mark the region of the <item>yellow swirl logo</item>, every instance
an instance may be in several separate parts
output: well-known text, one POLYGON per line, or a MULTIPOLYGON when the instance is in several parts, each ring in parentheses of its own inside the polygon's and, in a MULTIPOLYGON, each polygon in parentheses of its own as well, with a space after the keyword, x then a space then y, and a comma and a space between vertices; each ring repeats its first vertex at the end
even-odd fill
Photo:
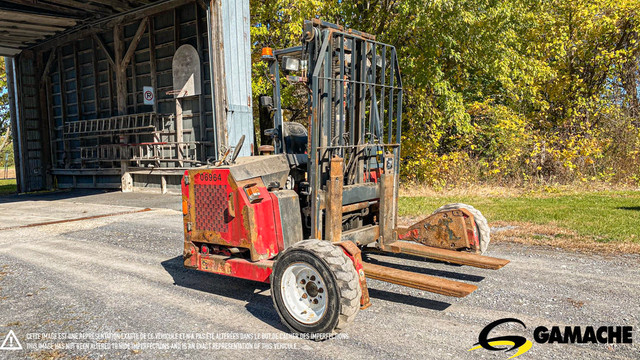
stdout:
POLYGON ((485 349, 491 351, 503 351, 508 352, 517 349, 517 352, 507 359, 512 359, 525 353, 532 348, 532 342, 526 339, 525 337, 512 335, 489 338, 490 332, 497 326, 506 323, 517 323, 522 325, 526 330, 526 325, 521 320, 513 318, 505 318, 492 322, 483 329, 480 334, 477 342, 474 347, 468 350, 469 351, 480 349, 485 349))

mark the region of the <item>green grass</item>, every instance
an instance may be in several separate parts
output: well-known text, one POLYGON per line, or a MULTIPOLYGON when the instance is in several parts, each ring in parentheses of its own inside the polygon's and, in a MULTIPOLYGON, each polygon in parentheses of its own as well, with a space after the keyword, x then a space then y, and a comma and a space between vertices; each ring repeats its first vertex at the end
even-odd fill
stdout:
POLYGON ((15 193, 17 190, 16 179, 11 179, 3 180, 5 179, 0 179, 0 195, 4 195, 11 194, 15 193))
POLYGON ((462 202, 472 205, 481 211, 489 221, 524 222, 542 225, 552 225, 572 230, 583 236, 591 236, 601 242, 640 243, 640 191, 604 191, 600 192, 560 195, 493 197, 456 196, 438 197, 401 197, 399 201, 399 216, 420 215, 427 215, 440 206, 447 203, 462 202))

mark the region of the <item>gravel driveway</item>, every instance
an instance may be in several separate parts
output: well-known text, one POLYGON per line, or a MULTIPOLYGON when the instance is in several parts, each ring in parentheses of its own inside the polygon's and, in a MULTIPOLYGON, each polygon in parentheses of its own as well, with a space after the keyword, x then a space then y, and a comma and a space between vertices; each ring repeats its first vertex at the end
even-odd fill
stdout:
POLYGON ((478 340, 478 335, 485 326, 498 319, 510 317, 522 320, 528 327, 507 326, 495 330, 491 335, 522 335, 532 340, 532 329, 538 326, 568 325, 575 326, 630 325, 634 327, 634 343, 609 345, 537 344, 519 359, 640 358, 637 332, 640 325, 640 257, 623 255, 606 257, 576 254, 559 250, 504 243, 490 245, 489 255, 509 259, 512 263, 497 271, 425 261, 416 258, 369 255, 368 261, 475 284, 480 288, 465 298, 452 298, 372 280, 368 281, 373 305, 358 314, 355 322, 342 336, 319 343, 289 336, 272 306, 268 285, 183 269, 181 261, 182 235, 179 197, 167 195, 83 192, 0 198, 0 287, 0 341, 13 330, 23 350, 0 350, 0 358, 83 358, 206 359, 228 357, 315 359, 344 358, 507 359, 513 352, 468 351, 478 340), (26 227, 18 226, 107 214, 120 214, 79 221, 26 227), (153 211, 131 213, 149 206, 153 211))

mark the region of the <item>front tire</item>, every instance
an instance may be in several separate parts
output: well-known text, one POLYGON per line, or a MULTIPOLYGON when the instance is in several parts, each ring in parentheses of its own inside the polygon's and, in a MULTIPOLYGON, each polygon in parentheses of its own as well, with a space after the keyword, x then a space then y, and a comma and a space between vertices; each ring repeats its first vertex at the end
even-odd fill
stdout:
POLYGON ((294 333, 329 334, 338 333, 347 327, 353 320, 359 310, 361 291, 356 270, 352 262, 339 247, 335 246, 328 242, 313 239, 298 242, 281 253, 274 265, 271 277, 271 293, 275 307, 283 323, 294 333))

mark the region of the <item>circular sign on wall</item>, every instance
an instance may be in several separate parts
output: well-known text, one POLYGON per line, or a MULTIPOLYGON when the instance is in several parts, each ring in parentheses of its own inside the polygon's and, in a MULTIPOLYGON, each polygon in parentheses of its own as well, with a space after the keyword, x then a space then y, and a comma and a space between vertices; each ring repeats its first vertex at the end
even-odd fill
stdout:
POLYGON ((148 86, 144 86, 143 89, 143 96, 144 104, 147 105, 154 105, 154 97, 155 99, 154 91, 153 87, 148 86))

